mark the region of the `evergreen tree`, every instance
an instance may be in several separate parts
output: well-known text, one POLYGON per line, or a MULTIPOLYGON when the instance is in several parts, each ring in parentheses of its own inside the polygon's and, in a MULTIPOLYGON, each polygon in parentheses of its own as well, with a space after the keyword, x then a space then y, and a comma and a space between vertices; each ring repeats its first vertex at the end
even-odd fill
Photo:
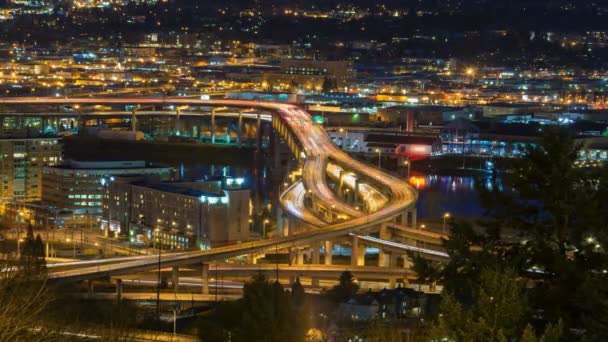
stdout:
POLYGON ((46 273, 46 265, 44 247, 41 237, 38 234, 34 239, 33 229, 32 225, 28 225, 26 236, 20 255, 19 265, 22 269, 24 275, 31 278, 42 279, 46 273))
POLYGON ((523 287, 514 271, 508 269, 504 270, 495 267, 494 269, 485 268, 481 271, 480 282, 475 291, 476 295, 474 305, 468 306, 463 305, 451 295, 446 292, 443 296, 440 311, 440 316, 431 329, 431 341, 446 340, 461 342, 476 341, 499 342, 513 341, 530 342, 540 341, 549 342, 557 342, 562 334, 562 326, 560 321, 557 325, 549 324, 540 337, 527 322, 529 321, 526 298, 523 287))
POLYGON ((199 329, 199 334, 203 341, 225 341, 229 338, 233 341, 258 341, 263 342, 304 341, 306 329, 305 320, 300 317, 290 296, 278 282, 270 282, 260 273, 244 286, 242 299, 233 303, 221 304, 216 310, 217 322, 203 321, 199 329), (210 329, 215 330, 213 334, 207 333, 210 329))
POLYGON ((301 308, 303 306, 305 299, 304 297, 305 295, 304 287, 301 285, 299 276, 298 275, 292 285, 291 290, 291 298, 292 302, 297 308, 301 308))
POLYGON ((339 284, 333 287, 329 292, 329 296, 336 302, 343 302, 349 299, 352 295, 356 294, 359 288, 358 284, 354 281, 354 277, 350 271, 345 271, 340 274, 339 280, 339 284))
MULTIPOLYGON (((508 265, 525 281, 528 289, 526 293, 528 311, 536 313, 540 326, 563 319, 565 334, 582 331, 583 338, 590 341, 601 340, 608 332, 608 289, 605 285, 608 281, 608 259, 604 249, 608 241, 608 205, 604 199, 608 192, 608 169, 583 169, 577 165, 580 148, 566 132, 549 128, 545 133, 541 144, 528 146, 523 157, 514 161, 509 172, 510 191, 499 192, 496 185, 492 191, 481 191, 480 197, 487 210, 487 220, 480 223, 483 229, 476 229, 467 223, 454 223, 445 245, 451 260, 442 268, 441 277, 446 291, 453 295, 459 305, 474 307, 480 299, 478 285, 482 280, 481 270, 497 265, 508 265)), ((569 335, 567 339, 576 339, 575 335, 569 335)), ((425 265, 417 265, 418 269, 424 269, 425 265)), ((529 332, 521 335, 529 339, 529 332)), ((547 329, 556 327, 547 324, 547 329)), ((508 337, 514 334, 503 332, 508 337)), ((550 338, 541 336, 543 341, 550 338)), ((426 263, 415 259, 416 263, 426 263)))

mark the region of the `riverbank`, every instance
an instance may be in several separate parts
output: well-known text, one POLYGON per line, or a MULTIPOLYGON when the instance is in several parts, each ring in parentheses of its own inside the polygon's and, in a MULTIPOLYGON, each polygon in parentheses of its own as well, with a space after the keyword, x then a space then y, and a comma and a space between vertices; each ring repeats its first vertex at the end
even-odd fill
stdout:
POLYGON ((486 174, 490 174, 493 172, 501 173, 509 168, 514 159, 510 158, 499 157, 487 158, 489 157, 468 156, 446 155, 412 162, 411 170, 427 173, 458 175, 472 175, 481 173, 486 174))

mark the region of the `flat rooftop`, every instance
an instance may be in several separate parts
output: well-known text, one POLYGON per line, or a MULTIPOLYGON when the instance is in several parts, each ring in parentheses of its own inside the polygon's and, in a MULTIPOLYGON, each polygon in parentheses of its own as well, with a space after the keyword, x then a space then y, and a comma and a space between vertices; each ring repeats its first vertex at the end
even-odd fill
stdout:
POLYGON ((63 164, 58 166, 54 166, 54 168, 65 169, 97 169, 95 170, 104 169, 129 169, 160 168, 171 168, 166 166, 154 165, 141 160, 127 161, 78 161, 69 159, 65 160, 63 164))
POLYGON ((153 183, 137 182, 132 184, 134 185, 143 188, 153 189, 159 191, 172 193, 180 195, 198 198, 202 196, 207 197, 225 197, 225 193, 216 193, 204 191, 199 190, 181 186, 171 183, 153 183))

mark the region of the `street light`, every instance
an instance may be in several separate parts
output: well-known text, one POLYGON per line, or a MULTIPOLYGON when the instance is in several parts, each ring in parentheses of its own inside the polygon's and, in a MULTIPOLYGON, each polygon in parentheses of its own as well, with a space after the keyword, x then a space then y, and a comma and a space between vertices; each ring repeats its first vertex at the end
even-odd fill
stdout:
POLYGON ((451 216, 449 212, 445 212, 447 213, 444 213, 443 218, 443 232, 445 235, 446 220, 451 216))
POLYGON ((381 153, 382 153, 381 149, 375 149, 375 152, 378 153, 378 168, 381 168, 381 153))
POLYGON ((266 237, 266 224, 270 223, 269 222, 269 219, 264 219, 263 222, 263 227, 262 238, 265 239, 266 237))
POLYGON ((404 161, 404 165, 407 166, 407 177, 405 177, 409 179, 410 173, 410 167, 411 165, 409 159, 407 159, 404 161))

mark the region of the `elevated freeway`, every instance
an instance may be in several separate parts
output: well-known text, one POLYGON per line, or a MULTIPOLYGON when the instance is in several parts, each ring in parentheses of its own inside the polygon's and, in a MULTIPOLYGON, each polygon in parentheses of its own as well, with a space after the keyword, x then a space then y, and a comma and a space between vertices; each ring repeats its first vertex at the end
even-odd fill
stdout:
MULTIPOLYGON (((394 220, 402 222, 409 212, 415 209, 417 193, 407 182, 393 175, 354 159, 334 145, 322 127, 313 123, 309 114, 298 107, 288 104, 233 100, 203 100, 178 98, 29 98, 5 98, 0 100, 0 105, 131 105, 225 107, 245 110, 250 108, 272 114, 272 125, 281 135, 302 166, 302 182, 305 190, 311 194, 314 207, 321 208, 330 213, 326 224, 317 229, 282 237, 233 245, 203 251, 199 251, 163 256, 159 262, 152 256, 129 259, 119 263, 109 264, 102 262, 88 265, 78 269, 54 272, 49 275, 51 280, 71 281, 125 274, 157 268, 159 263, 164 267, 226 259, 232 257, 254 253, 262 253, 267 250, 289 248, 337 238, 394 220), (372 182, 370 186, 381 191, 386 202, 372 211, 359 210, 341 199, 328 184, 326 170, 329 162, 372 182)), ((312 213, 318 216, 319 209, 306 213, 300 205, 284 205, 285 210, 294 217, 304 217, 312 213)), ((166 115, 179 115, 175 113, 166 115)))

